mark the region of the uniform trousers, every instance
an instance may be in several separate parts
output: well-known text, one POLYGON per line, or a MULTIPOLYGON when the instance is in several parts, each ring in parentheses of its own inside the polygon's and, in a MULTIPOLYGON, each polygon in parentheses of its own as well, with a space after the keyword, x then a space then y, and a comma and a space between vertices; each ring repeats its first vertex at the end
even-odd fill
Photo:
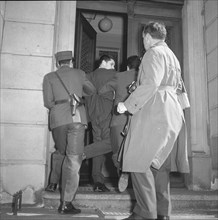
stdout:
MULTIPOLYGON (((111 146, 111 142, 110 138, 106 138, 100 141, 97 141, 91 144, 85 146, 84 151, 86 158, 87 159, 88 159, 102 155, 109 153, 112 151, 111 146)), ((52 168, 50 178, 50 182, 58 184, 60 180, 61 174, 61 170, 63 159, 63 157, 57 149, 52 155, 52 168)))
POLYGON ((52 162, 52 170, 50 180, 50 182, 54 183, 58 183, 62 172, 61 187, 62 188, 61 195, 61 200, 69 202, 73 200, 77 191, 79 183, 79 171, 81 166, 82 160, 82 155, 84 151, 84 143, 85 125, 78 123, 72 123, 65 125, 52 129, 52 133, 55 144, 56 151, 53 153, 52 162))
POLYGON ((131 178, 136 201, 135 208, 134 206, 133 212, 140 216, 144 218, 151 219, 156 219, 157 215, 170 216, 171 212, 170 186, 170 181, 169 177, 170 171, 170 158, 169 156, 159 170, 157 170, 150 168, 144 173, 131 173, 131 178))

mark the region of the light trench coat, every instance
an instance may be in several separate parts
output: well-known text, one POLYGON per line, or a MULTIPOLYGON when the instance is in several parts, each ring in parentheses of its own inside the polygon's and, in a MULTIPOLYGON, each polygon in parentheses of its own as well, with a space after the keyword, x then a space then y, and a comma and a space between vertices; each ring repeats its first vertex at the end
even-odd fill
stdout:
MULTIPOLYGON (((170 154, 184 122, 184 118, 183 111, 178 101, 176 90, 178 89, 181 79, 181 71, 179 62, 175 55, 169 48, 165 42, 159 42, 148 50, 144 55, 141 63, 137 80, 137 88, 128 98, 124 103, 127 109, 132 115, 130 126, 123 149, 122 170, 128 172, 137 172, 144 173, 151 165, 154 161, 158 170, 170 154)), ((187 147, 185 143, 182 147, 181 144, 178 149, 174 149, 176 164, 178 165, 177 170, 183 172, 189 172, 189 168, 187 154, 187 147), (183 161, 177 161, 181 159, 183 161)))

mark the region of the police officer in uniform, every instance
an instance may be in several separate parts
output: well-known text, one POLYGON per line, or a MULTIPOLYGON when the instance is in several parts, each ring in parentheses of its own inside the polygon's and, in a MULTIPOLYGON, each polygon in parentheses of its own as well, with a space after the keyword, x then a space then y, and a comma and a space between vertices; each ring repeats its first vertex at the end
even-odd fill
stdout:
POLYGON ((54 141, 56 150, 53 154, 52 161, 52 168, 50 180, 50 183, 47 188, 51 191, 56 189, 60 174, 62 171, 61 189, 61 203, 59 209, 58 209, 61 214, 77 214, 81 212, 81 210, 74 207, 72 203, 75 197, 79 182, 79 171, 81 166, 84 149, 84 136, 87 123, 85 108, 83 104, 79 100, 76 110, 72 117, 72 103, 68 92, 75 95, 78 99, 83 96, 95 94, 95 88, 91 82, 87 79, 84 71, 72 68, 73 66, 73 62, 72 51, 62 51, 55 54, 58 71, 51 72, 45 75, 43 81, 43 92, 44 106, 49 109, 49 124, 54 141))

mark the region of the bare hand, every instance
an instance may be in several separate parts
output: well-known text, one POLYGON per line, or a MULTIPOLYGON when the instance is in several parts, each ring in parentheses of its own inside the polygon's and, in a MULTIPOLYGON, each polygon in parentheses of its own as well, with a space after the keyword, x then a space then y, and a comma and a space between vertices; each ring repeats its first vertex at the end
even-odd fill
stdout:
POLYGON ((121 114, 127 111, 127 109, 124 104, 123 102, 119 102, 117 108, 117 112, 121 114))

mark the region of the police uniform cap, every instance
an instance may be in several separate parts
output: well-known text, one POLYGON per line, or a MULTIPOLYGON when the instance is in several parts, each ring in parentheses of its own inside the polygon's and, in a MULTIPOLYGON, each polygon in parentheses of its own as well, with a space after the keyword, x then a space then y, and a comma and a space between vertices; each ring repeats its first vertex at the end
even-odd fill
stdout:
POLYGON ((71 60, 73 58, 72 55, 72 51, 59 51, 61 52, 57 52, 55 55, 57 62, 65 60, 71 60))

